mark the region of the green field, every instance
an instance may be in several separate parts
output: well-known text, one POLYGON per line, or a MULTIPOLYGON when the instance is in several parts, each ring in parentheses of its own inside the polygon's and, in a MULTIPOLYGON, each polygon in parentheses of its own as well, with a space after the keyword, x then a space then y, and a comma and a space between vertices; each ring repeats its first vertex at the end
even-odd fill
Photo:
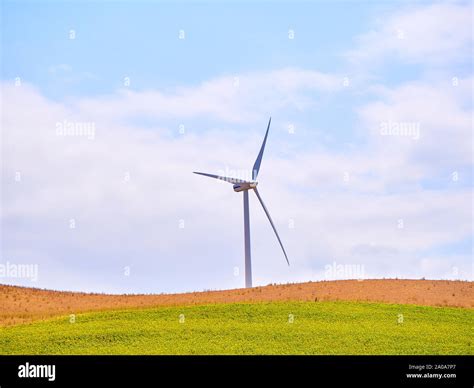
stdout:
POLYGON ((474 310, 470 309, 348 302, 290 302, 282 303, 226 304, 183 307, 173 307, 80 314, 76 316, 76 322, 71 324, 69 316, 39 322, 0 329, 0 354, 473 354, 472 347, 474 319, 474 310))

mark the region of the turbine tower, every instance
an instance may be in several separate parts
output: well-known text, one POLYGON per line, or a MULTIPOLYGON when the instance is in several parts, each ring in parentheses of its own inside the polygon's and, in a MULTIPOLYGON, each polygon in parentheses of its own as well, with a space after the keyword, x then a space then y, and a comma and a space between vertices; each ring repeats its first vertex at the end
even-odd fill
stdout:
POLYGON ((288 265, 290 264, 285 250, 268 210, 263 201, 257 189, 258 182, 256 180, 259 172, 262 159, 272 118, 270 117, 264 139, 258 155, 253 167, 252 174, 252 178, 250 181, 229 177, 199 172, 193 172, 196 174, 225 181, 231 183, 235 192, 243 192, 244 218, 244 228, 245 276, 245 284, 246 288, 252 288, 251 256, 250 233, 249 200, 248 190, 253 190, 262 206, 265 213, 271 225, 281 247, 288 265))

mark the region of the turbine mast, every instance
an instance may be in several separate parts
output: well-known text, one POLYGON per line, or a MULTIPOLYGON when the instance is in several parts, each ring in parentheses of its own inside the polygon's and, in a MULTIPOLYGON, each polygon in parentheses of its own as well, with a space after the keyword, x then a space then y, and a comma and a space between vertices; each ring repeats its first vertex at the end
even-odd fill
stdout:
POLYGON ((249 207, 249 199, 248 190, 243 190, 244 218, 244 237, 245 245, 244 243, 245 255, 245 284, 246 288, 251 288, 252 286, 251 258, 250 233, 249 207))

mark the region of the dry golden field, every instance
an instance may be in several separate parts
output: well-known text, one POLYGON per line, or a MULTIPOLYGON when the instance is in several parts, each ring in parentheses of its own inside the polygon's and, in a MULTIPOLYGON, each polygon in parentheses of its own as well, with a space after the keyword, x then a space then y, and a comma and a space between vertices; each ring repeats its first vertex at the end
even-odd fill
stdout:
POLYGON ((473 282, 461 281, 427 280, 406 280, 384 279, 382 280, 351 280, 327 281, 265 286, 248 289, 240 289, 173 294, 127 295, 117 295, 64 292, 12 286, 0 285, 0 326, 7 326, 45 319, 55 316, 94 311, 114 310, 124 308, 139 308, 161 306, 185 306, 217 303, 287 301, 357 301, 436 306, 444 306, 474 308, 474 291, 473 282))

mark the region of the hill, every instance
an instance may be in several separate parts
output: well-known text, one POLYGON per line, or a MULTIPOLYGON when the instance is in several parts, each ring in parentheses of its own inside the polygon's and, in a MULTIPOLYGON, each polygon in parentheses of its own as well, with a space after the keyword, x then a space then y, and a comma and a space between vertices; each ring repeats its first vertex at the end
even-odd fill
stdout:
POLYGON ((85 312, 165 306, 186 306, 210 304, 231 303, 308 301, 350 301, 421 305, 429 306, 474 308, 474 282, 433 280, 405 280, 385 279, 383 280, 353 280, 327 281, 265 286, 248 289, 241 289, 174 294, 132 295, 115 295, 52 291, 33 288, 0 285, 0 326, 8 326, 50 318, 56 316, 84 313, 85 312))
POLYGON ((474 309, 338 301, 340 302, 275 302, 237 303, 121 310, 78 314, 73 321, 67 316, 28 324, 0 328, 0 354, 413 354, 472 354, 472 327, 474 323, 474 309))

